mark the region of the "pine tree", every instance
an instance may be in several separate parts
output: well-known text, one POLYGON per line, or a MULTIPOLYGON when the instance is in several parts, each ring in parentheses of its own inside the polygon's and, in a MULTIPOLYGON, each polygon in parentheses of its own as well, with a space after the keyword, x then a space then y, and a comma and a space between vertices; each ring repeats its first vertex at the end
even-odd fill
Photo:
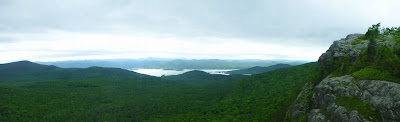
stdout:
POLYGON ((366 39, 370 40, 369 41, 369 43, 367 51, 368 57, 373 61, 375 57, 376 53, 375 49, 376 47, 376 40, 380 35, 380 23, 379 23, 375 25, 372 25, 372 27, 369 27, 369 28, 365 35, 366 39))

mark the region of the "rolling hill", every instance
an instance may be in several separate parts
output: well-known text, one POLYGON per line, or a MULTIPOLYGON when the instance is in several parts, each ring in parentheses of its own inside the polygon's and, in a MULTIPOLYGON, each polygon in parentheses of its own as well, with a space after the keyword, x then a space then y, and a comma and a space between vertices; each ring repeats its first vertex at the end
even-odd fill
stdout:
POLYGON ((236 70, 225 72, 228 74, 249 74, 249 75, 262 73, 265 72, 271 71, 283 68, 291 67, 291 65, 285 64, 276 64, 271 66, 265 67, 258 66, 245 69, 236 70))
POLYGON ((99 67, 81 68, 60 68, 53 66, 42 65, 26 61, 10 63, 0 65, 0 74, 1 78, 0 87, 0 121, 63 121, 67 120, 74 121, 139 121, 148 120, 173 116, 191 112, 198 112, 221 100, 230 90, 232 86, 231 83, 241 78, 230 78, 230 76, 214 75, 198 71, 194 71, 168 78, 163 78, 144 75, 130 71, 116 68, 103 68, 99 67))
POLYGON ((61 68, 54 66, 43 65, 27 61, 21 61, 5 64, 0 64, 0 82, 17 82, 32 81, 55 80, 82 80, 93 79, 116 78, 138 78, 145 77, 146 75, 141 74, 126 70, 117 68, 104 68, 100 67, 78 68, 61 68))

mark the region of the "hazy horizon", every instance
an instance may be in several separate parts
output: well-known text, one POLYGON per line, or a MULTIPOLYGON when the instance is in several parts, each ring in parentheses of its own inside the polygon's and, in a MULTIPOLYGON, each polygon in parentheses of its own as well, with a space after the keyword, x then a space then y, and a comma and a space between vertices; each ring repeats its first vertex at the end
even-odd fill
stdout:
POLYGON ((319 56, 327 50, 333 41, 345 38, 347 34, 363 33, 373 24, 381 22, 384 27, 390 27, 397 26, 400 18, 397 14, 400 8, 393 5, 399 5, 400 1, 388 0, 379 1, 363 0, 347 1, 343 0, 333 1, 320 1, 316 0, 302 1, 273 1, 269 0, 243 1, 175 1, 145 0, 134 1, 124 0, 89 0, 85 1, 75 0, 64 1, 40 0, 36 1, 22 0, 1 0, 0 5, 0 56, 0 63, 12 62, 21 60, 38 61, 56 61, 102 59, 135 59, 152 57, 159 58, 198 59, 230 59, 239 60, 244 59, 283 60, 317 61, 319 56))
POLYGON ((148 57, 146 58, 121 58, 103 59, 81 59, 63 60, 24 60, 26 59, 12 61, 4 62, 0 62, 0 64, 10 63, 22 61, 37 62, 43 62, 41 63, 50 62, 64 62, 89 61, 120 61, 139 60, 163 60, 167 61, 178 60, 186 60, 190 61, 201 60, 212 60, 231 61, 266 61, 291 62, 301 62, 305 63, 310 62, 315 62, 318 60, 313 60, 309 61, 305 60, 299 60, 281 59, 223 59, 209 58, 211 59, 205 58, 196 59, 184 58, 160 58, 152 57, 148 57))

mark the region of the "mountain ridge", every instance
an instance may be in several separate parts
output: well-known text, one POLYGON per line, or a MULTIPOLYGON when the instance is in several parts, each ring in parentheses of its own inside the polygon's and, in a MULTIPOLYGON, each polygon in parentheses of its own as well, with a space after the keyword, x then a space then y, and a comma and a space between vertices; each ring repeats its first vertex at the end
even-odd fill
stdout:
POLYGON ((283 68, 291 67, 293 65, 279 63, 279 64, 272 65, 267 67, 257 66, 245 69, 236 70, 225 72, 228 74, 249 74, 249 75, 262 73, 265 72, 271 71, 283 68))
POLYGON ((143 74, 141 74, 127 70, 118 68, 106 68, 100 67, 78 68, 61 68, 51 65, 44 65, 35 63, 28 61, 19 61, 0 65, 0 81, 5 82, 9 82, 30 81, 34 79, 39 79, 56 80, 63 79, 78 80, 85 79, 108 78, 127 77, 134 78, 140 78, 146 76, 143 74))
POLYGON ((36 62, 40 64, 50 65, 54 65, 63 68, 86 68, 91 66, 110 67, 121 68, 126 69, 139 68, 162 69, 239 69, 248 68, 256 66, 268 66, 280 63, 284 63, 288 64, 297 65, 306 63, 306 61, 277 60, 233 60, 211 59, 125 59, 123 60, 112 59, 108 60, 75 60, 69 61, 47 62, 36 62))

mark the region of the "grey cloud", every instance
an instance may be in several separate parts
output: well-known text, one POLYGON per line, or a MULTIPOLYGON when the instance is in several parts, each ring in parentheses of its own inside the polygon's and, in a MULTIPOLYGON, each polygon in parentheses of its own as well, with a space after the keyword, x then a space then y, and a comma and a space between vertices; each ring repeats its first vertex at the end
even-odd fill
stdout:
MULTIPOLYGON (((339 39, 350 33, 362 32, 371 24, 377 23, 373 13, 369 16, 364 16, 362 9, 358 10, 356 6, 364 6, 363 2, 341 2, 348 5, 335 6, 334 2, 330 5, 316 1, 294 1, 290 0, 286 1, 258 0, 251 1, 211 0, 196 0, 190 1, 174 0, 170 1, 160 0, 139 0, 135 1, 125 0, 71 0, 65 1, 43 0, 34 1, 28 0, 3 0, 0 3, 0 32, 25 32, 38 33, 45 32, 49 30, 61 30, 79 32, 114 33, 124 33, 128 34, 135 33, 169 34, 178 37, 203 37, 238 38, 251 41, 255 41, 269 43, 280 43, 281 40, 289 40, 294 38, 304 41, 301 43, 312 42, 320 46, 324 46, 329 45, 331 41, 339 39)), ((400 20, 399 18, 392 18, 391 20, 400 20)))
POLYGON ((18 39, 10 37, 1 37, 0 35, 0 44, 3 43, 7 43, 16 42, 18 39))
MULTIPOLYGON (((67 57, 84 56, 103 55, 118 54, 122 52, 115 51, 111 51, 95 50, 60 50, 62 51, 58 50, 56 51, 60 53, 61 54, 47 54, 46 57, 49 58, 67 57)), ((45 50, 48 51, 50 50, 45 50)))

